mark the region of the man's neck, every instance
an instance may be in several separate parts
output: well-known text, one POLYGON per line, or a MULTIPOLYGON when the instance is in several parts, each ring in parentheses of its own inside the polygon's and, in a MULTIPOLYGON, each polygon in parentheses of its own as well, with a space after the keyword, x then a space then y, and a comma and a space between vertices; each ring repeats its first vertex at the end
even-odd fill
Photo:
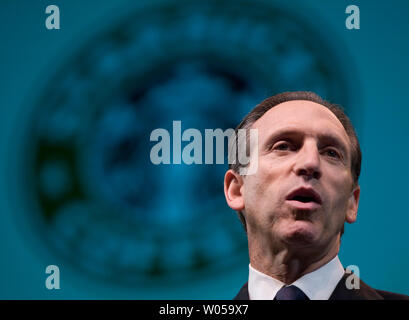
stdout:
POLYGON ((314 271, 331 261, 338 253, 339 249, 339 239, 337 239, 327 247, 319 250, 313 250, 309 249, 305 250, 299 249, 290 249, 284 246, 278 249, 270 250, 270 255, 264 250, 260 253, 257 246, 251 247, 249 242, 250 263, 253 268, 282 282, 288 284, 292 283, 304 275, 314 271))

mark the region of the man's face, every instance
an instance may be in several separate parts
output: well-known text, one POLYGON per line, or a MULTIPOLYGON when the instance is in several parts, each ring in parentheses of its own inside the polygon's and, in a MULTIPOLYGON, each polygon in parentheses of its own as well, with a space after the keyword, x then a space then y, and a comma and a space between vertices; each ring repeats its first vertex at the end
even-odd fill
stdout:
POLYGON ((319 104, 310 101, 298 100, 283 103, 271 109, 253 124, 252 128, 258 129, 258 169, 255 174, 241 177, 239 198, 231 207, 236 210, 244 209, 247 225, 247 230, 249 238, 280 242, 302 247, 310 246, 317 247, 323 246, 337 237, 345 221, 355 222, 359 196, 359 187, 354 189, 351 171, 351 151, 350 140, 341 123, 331 111, 319 104))

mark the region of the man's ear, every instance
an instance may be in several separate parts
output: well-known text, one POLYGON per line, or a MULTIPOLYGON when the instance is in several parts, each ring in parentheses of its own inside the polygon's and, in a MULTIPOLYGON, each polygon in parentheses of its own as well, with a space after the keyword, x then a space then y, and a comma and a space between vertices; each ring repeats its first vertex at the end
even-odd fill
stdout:
POLYGON ((244 201, 242 193, 243 177, 237 173, 230 169, 226 173, 224 179, 224 191, 226 200, 229 207, 236 211, 240 211, 244 209, 244 201))
POLYGON ((360 195, 360 187, 358 184, 353 190, 349 198, 348 203, 348 207, 346 215, 346 220, 348 223, 352 223, 356 221, 358 208, 360 195))

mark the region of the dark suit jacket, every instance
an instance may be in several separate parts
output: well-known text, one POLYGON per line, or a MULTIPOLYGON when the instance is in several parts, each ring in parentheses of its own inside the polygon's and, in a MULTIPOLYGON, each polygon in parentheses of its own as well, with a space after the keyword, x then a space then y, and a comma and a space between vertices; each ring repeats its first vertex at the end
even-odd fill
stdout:
MULTIPOLYGON (((405 295, 388 292, 375 289, 372 288, 360 280, 360 289, 348 289, 346 286, 346 278, 352 274, 344 274, 343 278, 340 280, 329 299, 330 300, 409 300, 409 296, 405 295)), ((247 282, 241 289, 234 299, 235 300, 249 300, 249 296, 247 282)))

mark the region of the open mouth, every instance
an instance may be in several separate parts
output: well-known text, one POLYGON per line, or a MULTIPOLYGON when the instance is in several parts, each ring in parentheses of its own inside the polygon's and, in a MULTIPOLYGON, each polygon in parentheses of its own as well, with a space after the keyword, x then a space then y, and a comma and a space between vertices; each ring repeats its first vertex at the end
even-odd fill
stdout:
POLYGON ((312 209, 317 207, 321 205, 322 201, 321 197, 314 189, 310 188, 301 187, 291 192, 286 198, 286 200, 290 202, 293 205, 302 209, 312 209))
POLYGON ((294 200, 299 201, 304 203, 313 202, 317 202, 314 197, 306 196, 296 196, 289 200, 294 200))

